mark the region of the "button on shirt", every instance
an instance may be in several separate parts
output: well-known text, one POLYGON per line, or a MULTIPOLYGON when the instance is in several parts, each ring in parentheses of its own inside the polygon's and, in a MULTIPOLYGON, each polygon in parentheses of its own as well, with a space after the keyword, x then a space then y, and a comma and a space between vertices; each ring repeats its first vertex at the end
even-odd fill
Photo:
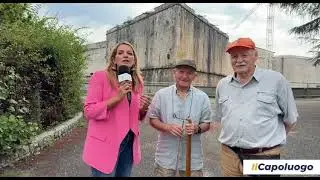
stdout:
MULTIPOLYGON (((173 85, 159 90, 155 95, 150 106, 147 116, 150 118, 159 118, 161 122, 178 124, 182 126, 187 123, 178 118, 186 119, 190 114, 190 118, 194 123, 211 122, 212 120, 212 112, 210 100, 207 94, 200 90, 194 87, 191 87, 185 100, 177 95, 177 90, 176 85, 173 85)), ((164 132, 159 133, 155 156, 155 160, 157 164, 164 168, 171 169, 176 169, 178 149, 180 138, 164 132)), ((191 170, 198 170, 203 168, 203 155, 201 138, 201 134, 196 134, 192 136, 191 165, 191 170)), ((179 159, 179 170, 185 170, 186 136, 181 138, 181 145, 179 159)))
POLYGON ((271 70, 256 68, 255 72, 252 79, 247 84, 243 85, 240 82, 235 76, 229 76, 224 78, 218 83, 216 91, 216 111, 214 120, 221 121, 221 132, 218 140, 222 143, 232 147, 249 148, 273 147, 273 146, 286 143, 286 134, 284 122, 291 124, 297 121, 298 114, 292 91, 287 80, 280 73, 271 70))

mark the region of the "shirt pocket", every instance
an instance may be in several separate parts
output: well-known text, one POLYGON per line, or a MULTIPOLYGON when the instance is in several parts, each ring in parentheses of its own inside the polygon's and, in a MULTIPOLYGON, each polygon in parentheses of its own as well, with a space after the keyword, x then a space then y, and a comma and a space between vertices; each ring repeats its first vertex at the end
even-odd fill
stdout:
POLYGON ((257 97, 257 108, 256 112, 257 114, 257 118, 264 118, 262 119, 268 118, 268 119, 273 117, 277 115, 276 111, 277 105, 276 100, 276 96, 274 93, 270 92, 258 92, 257 97))
POLYGON ((219 106, 221 109, 222 116, 225 116, 230 110, 231 103, 231 99, 230 96, 224 96, 220 97, 218 101, 219 105, 219 106))

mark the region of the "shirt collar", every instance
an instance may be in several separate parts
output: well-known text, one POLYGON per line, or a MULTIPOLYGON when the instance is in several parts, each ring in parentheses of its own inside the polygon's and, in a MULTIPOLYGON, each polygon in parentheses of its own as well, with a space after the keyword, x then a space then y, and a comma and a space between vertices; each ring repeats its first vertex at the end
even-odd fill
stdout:
MULTIPOLYGON (((188 94, 193 91, 193 87, 194 89, 193 85, 191 85, 187 92, 188 92, 188 94)), ((173 85, 174 91, 175 92, 177 93, 177 90, 176 83, 173 85)))
POLYGON ((255 71, 253 75, 254 78, 259 82, 261 79, 263 72, 262 74, 262 69, 257 66, 256 65, 255 71))

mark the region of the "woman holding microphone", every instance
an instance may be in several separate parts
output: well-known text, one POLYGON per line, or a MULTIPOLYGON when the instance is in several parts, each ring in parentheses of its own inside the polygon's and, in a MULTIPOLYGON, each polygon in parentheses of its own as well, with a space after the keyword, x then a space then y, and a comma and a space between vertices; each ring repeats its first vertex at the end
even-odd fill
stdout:
POLYGON ((131 176, 132 164, 137 164, 141 161, 140 138, 140 121, 144 119, 150 102, 150 98, 143 95, 144 89, 143 81, 139 67, 139 62, 135 50, 131 44, 127 42, 121 42, 115 46, 108 61, 106 70, 102 71, 98 71, 93 74, 89 82, 88 92, 84 107, 84 114, 88 122, 87 134, 84 147, 83 158, 84 162, 91 167, 92 172, 92 176, 99 177, 118 177, 131 176), (119 82, 119 67, 125 66, 130 70, 127 76, 130 75, 130 79, 125 81, 119 82))

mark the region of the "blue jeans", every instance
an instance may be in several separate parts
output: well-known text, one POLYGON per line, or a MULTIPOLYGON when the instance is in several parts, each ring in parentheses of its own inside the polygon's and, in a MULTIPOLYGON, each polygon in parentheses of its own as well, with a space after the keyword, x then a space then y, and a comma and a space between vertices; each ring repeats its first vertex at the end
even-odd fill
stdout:
POLYGON ((134 133, 130 130, 122 142, 120 146, 119 154, 117 163, 112 173, 108 174, 106 174, 98 170, 93 167, 91 167, 93 177, 128 177, 131 175, 133 163, 133 147, 134 133))

